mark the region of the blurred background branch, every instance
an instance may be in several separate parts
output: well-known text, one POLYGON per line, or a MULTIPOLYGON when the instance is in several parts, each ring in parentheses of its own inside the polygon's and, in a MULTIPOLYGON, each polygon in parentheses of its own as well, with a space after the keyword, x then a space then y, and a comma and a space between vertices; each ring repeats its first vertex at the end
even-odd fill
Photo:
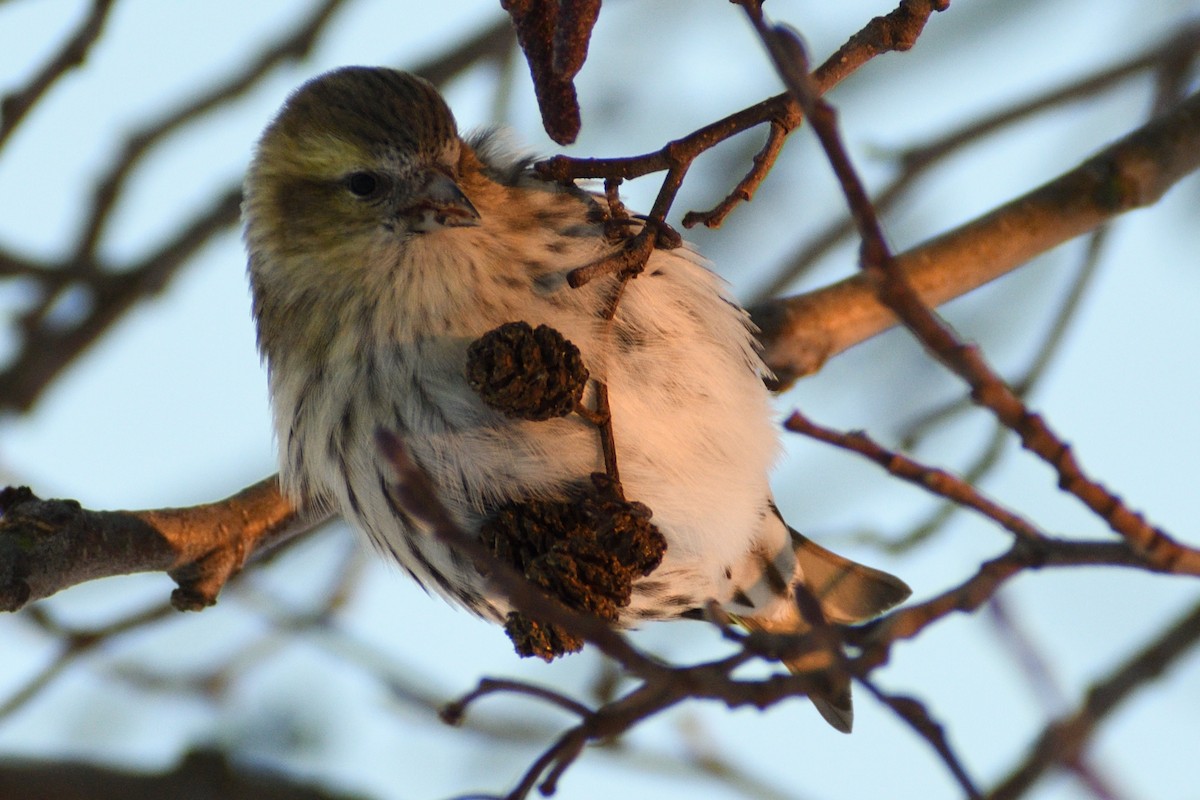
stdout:
MULTIPOLYGON (((437 614, 414 594, 400 612, 373 581, 374 568, 333 525, 299 537, 311 525, 280 499, 270 478, 227 502, 145 512, 85 512, 69 502, 6 493, 0 522, 0 590, 6 608, 28 607, 0 623, 0 635, 27 655, 0 693, 0 748, 27 754, 33 747, 40 763, 0 762, 0 795, 18 797, 52 786, 91 786, 90 797, 202 792, 219 785, 226 796, 397 797, 395 771, 365 775, 338 744, 363 730, 401 729, 404 778, 439 760, 411 741, 414 729, 438 738, 440 752, 473 753, 481 766, 470 779, 452 769, 439 785, 462 791, 464 779, 526 788, 558 774, 529 767, 572 763, 561 790, 570 797, 576 772, 623 786, 655 786, 669 775, 689 798, 698 780, 715 797, 857 796, 816 789, 865 779, 814 757, 802 773, 754 757, 764 742, 824 753, 820 733, 796 741, 793 703, 747 719, 676 704, 688 696, 767 705, 805 688, 803 679, 782 687, 759 656, 787 644, 747 638, 639 632, 626 645, 652 662, 637 678, 587 654, 547 669, 512 663, 502 636, 437 614), (80 764, 71 751, 23 735, 60 694, 139 698, 125 710, 170 702, 180 721, 202 706, 223 722, 135 770, 80 764), (494 670, 534 670, 505 686, 555 682, 546 691, 609 716, 565 734, 560 713, 499 696, 464 716, 462 731, 437 732, 439 710, 483 672, 478 653, 496 650, 494 670), (172 572, 179 608, 209 605, 227 581, 221 605, 182 620, 166 604, 164 582, 92 583, 45 602, 32 602, 80 581, 143 570, 172 572), (265 708, 258 675, 323 675, 265 708), (375 717, 350 717, 351 700, 321 707, 320 697, 362 696, 375 717), (468 655, 451 656, 449 626, 463 625, 468 655), (125 540, 95 537, 112 522, 125 540), (90 598, 106 599, 107 613, 92 611, 90 598), (573 764, 588 737, 601 739, 573 764)), ((853 647, 847 667, 866 682, 882 713, 856 733, 853 758, 901 761, 905 781, 927 796, 1060 797, 1047 777, 1060 769, 1086 797, 1126 796, 1154 787, 1157 772, 1136 759, 1099 759, 1100 731, 1125 722, 1119 710, 1150 684, 1168 692, 1168 668, 1184 670, 1200 630, 1195 610, 1169 613, 1143 596, 1171 592, 1173 607, 1196 602, 1187 578, 1165 583, 1162 572, 1193 572, 1191 530, 1173 529, 1171 562, 1041 505, 1046 470, 1022 474, 1017 489, 987 486, 1008 468, 1012 437, 945 396, 925 356, 877 343, 845 354, 844 391, 805 380, 780 403, 801 403, 826 427, 795 416, 791 428, 866 457, 930 495, 928 503, 893 513, 891 488, 806 467, 795 483, 873 510, 872 529, 847 535, 905 559, 895 570, 919 587, 917 601, 862 629, 839 632, 853 647), (992 607, 999 650, 1012 655, 1017 681, 1057 678, 1054 701, 1016 715, 1024 725, 1001 740, 987 696, 1001 691, 999 674, 957 664, 975 656, 959 612, 992 607), (1038 586, 1079 587, 1084 596, 1119 595, 1125 622, 1098 621, 1111 646, 1081 662, 1046 640, 1050 620, 1070 619, 1074 589, 1032 608, 1026 590, 1038 586), (877 413, 848 413, 858 398, 894 381, 877 413), (938 676, 947 667, 973 694, 938 676)), ((875 159, 853 154, 875 214, 908 241, 897 261, 910 267, 924 303, 941 304, 1028 262, 1024 294, 992 287, 973 312, 956 315, 1006 376, 1021 404, 1054 384, 1079 352, 1071 348, 1089 303, 1104 291, 1105 267, 1145 273, 1141 285, 1167 294, 1195 292, 1195 281, 1155 288, 1147 264, 1129 265, 1119 228, 1103 227, 1087 239, 1077 258, 1050 251, 1133 208, 1151 206, 1159 242, 1189 242, 1197 200, 1194 180, 1172 194, 1187 195, 1183 223, 1160 197, 1197 167, 1196 61, 1200 30, 1185 3, 1127 41, 1059 73, 1042 59, 1043 84, 1030 79, 1005 96, 989 89, 987 62, 950 115, 936 111, 935 97, 972 61, 972 45, 1052 25, 1055 6, 1010 5, 993 17, 987 3, 944 5, 910 0, 839 13, 857 16, 826 32, 821 14, 804 6, 767 8, 779 20, 826 44, 809 47, 831 55, 813 72, 821 92, 842 114, 847 149, 861 148, 854 131, 870 130, 875 159), (981 158, 1004 137, 1020 137, 1023 128, 1050 119, 1091 119, 1089 109, 1118 109, 1105 120, 1111 147, 1090 138, 1057 159, 1028 158, 1032 171, 1012 190, 994 192, 962 214, 938 183, 961 172, 960 190, 998 180, 981 158), (920 122, 889 142, 902 105, 916 106, 920 122), (1010 340, 1034 342, 1015 369, 1003 356, 1010 340), (1058 287, 1039 275, 1068 260, 1073 273, 1058 287), (914 229, 913 209, 938 209, 914 229), (1024 305, 1036 305, 1045 319, 1032 320, 1024 305)), ((617 152, 615 158, 555 158, 542 163, 555 176, 604 178, 669 231, 678 199, 682 221, 754 306, 781 387, 894 323, 870 278, 854 274, 854 235, 796 105, 746 35, 737 41, 748 70, 724 57, 719 72, 708 73, 682 55, 718 46, 733 53, 734 7, 706 11, 719 21, 714 40, 665 5, 645 10, 528 1, 457 20, 438 45, 411 48, 396 64, 462 93, 484 95, 459 120, 513 116, 526 136, 541 126, 587 153, 617 152), (677 59, 698 76, 672 82, 667 66, 677 59), (663 184, 646 189, 633 178, 668 171, 663 184), (532 77, 513 67, 519 37, 532 77), (646 89, 642 107, 625 98, 646 89)), ((275 109, 280 90, 334 64, 389 59, 363 45, 366 31, 406 28, 419 11, 407 4, 392 17, 351 0, 325 0, 290 20, 277 20, 236 67, 207 66, 193 81, 198 87, 111 134, 107 154, 70 192, 79 207, 52 249, 25 245, 14 230, 0 230, 0 312, 7 317, 0 408, 16 431, 69 389, 67 378, 143 311, 181 289, 206 253, 230 235, 241 198, 236 182, 218 182, 163 234, 118 248, 123 210, 141 175, 175 142, 202 136, 234 108, 275 109)), ((148 7, 96 0, 0 90, 0 169, 24 158, 40 115, 73 80, 104 65, 105 42, 148 7)), ((1138 357, 1111 354, 1114 371, 1141 365, 1143 354, 1195 350, 1183 320, 1112 320, 1139 348, 1138 357)), ((1045 417, 1074 432, 1069 412, 1101 401, 1084 383, 1045 417)), ((1153 422, 1115 411, 1104 432, 1114 439, 1153 422)), ((1163 749, 1178 739, 1157 721, 1129 736, 1163 749)), ((1188 388, 1145 386, 1152 397, 1174 397, 1186 416, 1188 388)), ((231 446, 227 464, 251 448, 258 459, 249 474, 265 474, 267 449, 231 446)), ((1163 478, 1194 473, 1194 465, 1151 461, 1163 478)), ((1064 18, 1080 23, 1091 7, 1062 0, 1064 18)), ((188 404, 169 409, 177 429, 191 428, 188 404)), ((796 519, 822 520, 819 496, 796 519)), ((26 471, 8 447, 2 453, 6 471, 26 471)), ((137 388, 130 376, 115 375, 118 394, 137 388)), ((63 492, 81 496, 88 486, 64 481, 63 492)), ((155 451, 175 451, 176 442, 151 441, 155 451)), ((1168 255, 1145 255, 1147 263, 1171 263, 1168 255)), ((1186 440, 1187 416, 1172 423, 1186 440)))

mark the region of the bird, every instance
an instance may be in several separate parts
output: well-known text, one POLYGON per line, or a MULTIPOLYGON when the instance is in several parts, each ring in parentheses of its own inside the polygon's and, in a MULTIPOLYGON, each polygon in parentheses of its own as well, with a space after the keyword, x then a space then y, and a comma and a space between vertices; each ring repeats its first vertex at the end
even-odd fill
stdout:
MULTIPOLYGON (((594 408, 603 385, 621 492, 648 515, 666 545, 659 564, 635 577, 612 617, 618 626, 701 616, 715 606, 750 630, 798 634, 812 627, 800 597, 814 597, 826 622, 845 624, 871 619, 906 599, 911 589, 897 577, 834 554, 787 526, 774 502, 768 478, 781 446, 754 326, 723 282, 690 246, 653 249, 639 276, 603 275, 575 288, 568 278, 574 269, 612 255, 646 222, 617 216, 601 196, 574 182, 545 180, 503 130, 491 128, 463 136, 447 103, 430 82, 390 68, 350 66, 314 77, 291 94, 258 141, 244 184, 243 225, 258 346, 265 361, 284 491, 297 504, 339 513, 422 586, 481 617, 503 623, 512 611, 468 558, 435 538, 389 497, 390 468, 372 433, 384 428, 400 439, 457 525, 478 536, 498 510, 522 503, 571 502, 606 465, 596 422, 581 412, 537 420, 514 416, 485 402, 467 376, 471 347, 488 333, 514 323, 552 331, 576 350, 587 375, 579 406, 594 408)), ((834 729, 850 732, 854 715, 845 674, 809 696, 834 729)), ((812 671, 812 657, 784 662, 794 671, 812 671)))

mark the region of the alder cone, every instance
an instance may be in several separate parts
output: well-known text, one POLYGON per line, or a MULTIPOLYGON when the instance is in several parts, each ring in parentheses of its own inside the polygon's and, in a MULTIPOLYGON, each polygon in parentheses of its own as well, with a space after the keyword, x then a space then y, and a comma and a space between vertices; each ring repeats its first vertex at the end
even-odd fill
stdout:
POLYGON ((578 348, 555 329, 545 325, 534 328, 524 321, 516 321, 499 326, 472 342, 467 353, 467 380, 487 405, 513 417, 534 421, 542 421, 571 414, 581 398, 589 375, 578 348))

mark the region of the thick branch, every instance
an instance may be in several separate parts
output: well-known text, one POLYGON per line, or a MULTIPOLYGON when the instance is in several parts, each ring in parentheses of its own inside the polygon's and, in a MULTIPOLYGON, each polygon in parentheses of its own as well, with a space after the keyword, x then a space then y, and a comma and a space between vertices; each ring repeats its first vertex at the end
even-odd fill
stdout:
POLYGON ((187 508, 140 511, 91 511, 70 500, 40 500, 25 488, 8 488, 0 492, 0 609, 11 611, 73 585, 98 578, 141 572, 169 572, 179 585, 171 600, 181 610, 193 610, 214 604, 218 590, 257 551, 297 535, 312 526, 314 519, 303 519, 281 495, 274 475, 224 500, 187 508))
POLYGON ((338 793, 327 789, 304 785, 283 775, 260 771, 250 771, 233 766, 221 752, 195 751, 188 754, 170 771, 150 774, 125 771, 79 763, 55 761, 0 761, 0 798, 54 798, 58 800, 114 800, 118 798, 185 797, 191 800, 349 800, 361 796, 338 793))
MULTIPOLYGON (((1132 209, 1153 205, 1174 184, 1200 167, 1200 93, 1052 181, 960 227, 895 257, 894 261, 925 304, 936 306, 962 295, 1010 271, 1037 256, 1132 209)), ((819 370, 827 359, 898 324, 896 316, 878 298, 871 277, 864 272, 813 292, 768 302, 751 309, 754 319, 761 329, 766 360, 782 387, 819 370)))

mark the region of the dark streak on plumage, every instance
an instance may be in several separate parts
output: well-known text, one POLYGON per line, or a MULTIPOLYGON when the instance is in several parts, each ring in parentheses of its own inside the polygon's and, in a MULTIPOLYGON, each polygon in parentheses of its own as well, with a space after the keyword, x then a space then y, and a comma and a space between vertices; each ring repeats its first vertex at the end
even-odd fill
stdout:
POLYGON ((444 143, 458 137, 452 112, 435 88, 426 81, 400 72, 360 67, 345 67, 304 85, 291 96, 283 114, 316 122, 309 125, 310 129, 346 131, 349 136, 368 141, 374 139, 381 122, 387 124, 392 137, 390 147, 431 154, 444 143), (413 107, 424 107, 436 112, 416 116, 408 112, 413 107))
POLYGON ((344 486, 349 504, 356 517, 362 520, 362 508, 356 492, 354 490, 352 485, 349 481, 345 481, 344 486))
MULTIPOLYGON (((364 526, 371 540, 377 548, 390 554, 394 562, 402 566, 407 574, 413 579, 422 590, 428 592, 428 589, 416 573, 400 555, 391 539, 381 534, 364 521, 364 526)), ((396 509, 385 482, 381 480, 384 491, 384 496, 390 507, 396 509)))
POLYGON ((756 545, 751 552, 758 559, 761 565, 764 577, 770 590, 777 595, 784 596, 788 594, 790 586, 788 581, 782 574, 765 549, 760 545, 756 545))
POLYGON ((482 597, 480 603, 482 610, 480 615, 491 619, 498 622, 503 620, 504 616, 496 605, 482 597))
POLYGON ((431 577, 445 595, 449 597, 456 597, 456 587, 432 563, 416 543, 415 537, 409 536, 405 540, 408 545, 410 553, 427 575, 431 577))
MULTIPOLYGON (((393 498, 388 479, 381 474, 377 476, 382 495, 390 510, 401 522, 408 530, 415 530, 414 521, 408 513, 393 498)), ((406 541, 413 537, 405 537, 406 541)))
POLYGON ((380 383, 380 371, 377 351, 373 348, 367 352, 365 362, 366 391, 369 402, 373 407, 377 407, 381 404, 382 394, 380 383))
POLYGON ((410 383, 410 389, 420 401, 414 405, 428 412, 426 422, 433 423, 442 431, 450 430, 453 426, 451 422, 446 416, 439 403, 431 396, 423 383, 414 376, 410 383))
POLYGON ((393 403, 392 408, 393 423, 394 427, 393 433, 402 434, 409 431, 408 425, 400 408, 397 404, 393 403))
POLYGON ((447 596, 454 597, 457 593, 456 587, 434 566, 419 545, 420 530, 412 518, 396 501, 392 495, 387 480, 379 474, 379 481, 383 496, 393 514, 397 516, 410 533, 402 538, 408 552, 412 559, 439 587, 447 596))
POLYGON ((563 288, 566 284, 565 276, 560 272, 547 272, 536 276, 533 281, 533 286, 540 294, 549 295, 563 288))
POLYGON ((452 548, 448 552, 451 563, 460 573, 465 574, 469 573, 473 568, 470 560, 457 550, 452 548))
POLYGON ((590 224, 582 224, 564 227, 557 232, 562 236, 572 238, 595 238, 601 233, 596 225, 590 224))
POLYGON ((651 343, 651 336, 646 330, 626 320, 622 320, 615 327, 615 342, 620 352, 625 355, 644 348, 651 343))

